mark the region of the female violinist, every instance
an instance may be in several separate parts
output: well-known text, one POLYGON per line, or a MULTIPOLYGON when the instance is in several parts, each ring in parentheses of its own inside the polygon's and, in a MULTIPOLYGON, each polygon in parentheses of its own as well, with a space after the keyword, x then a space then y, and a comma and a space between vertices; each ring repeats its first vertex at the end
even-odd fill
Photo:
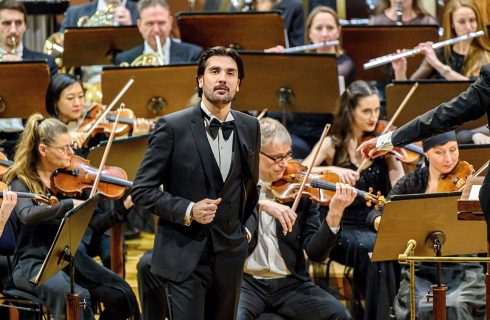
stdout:
MULTIPOLYGON (((398 160, 391 156, 370 161, 364 170, 360 172, 355 171, 363 160, 355 151, 366 133, 374 131, 379 118, 380 108, 380 102, 376 88, 364 81, 355 81, 346 90, 341 97, 339 106, 335 114, 334 122, 331 135, 326 137, 321 147, 317 144, 312 152, 302 163, 307 166, 318 166, 325 162, 327 167, 314 168, 315 172, 332 171, 340 176, 341 182, 350 184, 361 190, 368 190, 369 186, 386 195, 391 185, 404 175, 402 164, 398 160), (311 164, 316 148, 320 148, 316 162, 311 164)), ((376 235, 365 224, 367 215, 370 210, 362 199, 356 199, 353 204, 346 208, 342 220, 343 235, 338 244, 332 251, 330 257, 336 261, 354 268, 354 281, 353 285, 354 301, 352 313, 354 318, 363 319, 388 319, 389 305, 397 290, 391 290, 391 296, 381 295, 385 290, 381 286, 387 285, 390 279, 396 278, 396 271, 392 265, 388 264, 370 262, 369 253, 373 248, 376 235), (365 298, 365 311, 359 302, 365 298), (373 272, 374 276, 367 277, 368 272, 373 272)))
MULTIPOLYGON (((52 79, 47 91, 46 100, 46 110, 50 116, 56 118, 66 124, 70 130, 70 134, 74 140, 78 149, 85 145, 85 132, 79 132, 79 129, 85 119, 89 110, 85 105, 84 90, 81 82, 69 74, 57 74, 52 79)), ((132 132, 133 136, 147 133, 150 129, 150 121, 140 118, 135 120, 132 132)), ((98 139, 94 142, 90 142, 91 146, 95 145, 98 139)))
MULTIPOLYGON (((486 34, 481 37, 460 42, 435 50, 432 47, 430 42, 421 43, 417 46, 425 56, 425 58, 417 69, 409 78, 414 80, 418 79, 435 78, 450 80, 461 80, 476 79, 480 72, 482 66, 490 62, 490 43, 488 36, 487 29, 482 17, 480 10, 474 1, 470 0, 451 0, 446 4, 444 12, 443 23, 444 34, 441 40, 447 40, 473 32, 481 30, 486 34)), ((392 62, 396 80, 407 80, 407 60, 403 58, 392 62)))
MULTIPOLYGON (((401 194, 431 193, 452 191, 445 180, 447 176, 456 174, 461 175, 461 179, 466 180, 466 175, 460 167, 463 162, 459 160, 459 151, 454 131, 437 135, 423 141, 423 147, 428 165, 408 174, 398 181, 390 192, 389 196, 401 194)), ((466 319, 485 319, 485 292, 483 266, 477 263, 467 263, 461 264, 449 263, 442 266, 442 283, 448 285, 446 297, 446 309, 447 319, 461 320, 466 319)), ((432 303, 426 301, 426 295, 430 290, 430 285, 436 283, 436 268, 434 264, 428 263, 418 263, 415 270, 416 284, 415 302, 416 306, 416 318, 423 320, 432 319, 432 303)), ((410 277, 408 268, 404 268, 402 272, 402 278, 399 291, 395 301, 395 309, 396 319, 404 320, 409 318, 409 290, 410 277)), ((368 216, 368 223, 376 232, 382 219, 382 211, 372 210, 368 216)))
MULTIPOLYGON (((27 199, 18 199, 13 215, 17 220, 16 237, 16 247, 14 252, 12 282, 15 287, 39 297, 47 307, 55 319, 65 319, 65 293, 69 292, 70 284, 69 277, 65 270, 59 272, 39 287, 34 287, 28 282, 39 270, 46 256, 55 236, 62 218, 68 210, 81 203, 78 199, 62 198, 56 205, 37 205, 27 199)), ((13 191, 30 192, 47 196, 52 193, 51 175, 56 169, 68 167, 73 153, 70 135, 67 126, 54 118, 44 118, 37 113, 29 118, 18 144, 13 166, 9 168, 4 178, 13 191)), ((139 314, 136 299, 130 286, 121 278, 96 262, 81 250, 75 255, 76 279, 75 291, 88 301, 88 305, 83 311, 82 319, 94 319, 90 299, 102 302, 105 306, 100 318, 115 319, 123 319, 139 314)))

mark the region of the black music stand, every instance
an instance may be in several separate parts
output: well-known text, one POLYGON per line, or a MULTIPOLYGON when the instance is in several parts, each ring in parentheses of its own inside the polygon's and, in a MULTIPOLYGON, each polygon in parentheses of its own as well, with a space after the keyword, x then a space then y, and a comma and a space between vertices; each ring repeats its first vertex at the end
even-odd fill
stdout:
POLYGON ((74 258, 79 245, 87 228, 100 198, 98 193, 78 206, 67 212, 62 220, 56 235, 49 251, 37 275, 29 281, 36 286, 41 285, 55 274, 68 266, 70 270, 70 292, 66 294, 67 300, 67 319, 79 319, 80 299, 79 294, 74 292, 75 283, 74 278, 75 271, 74 262, 74 258))
POLYGON ((287 112, 318 113, 333 113, 340 95, 336 59, 335 55, 325 54, 293 54, 253 52, 245 51, 240 53, 245 65, 246 77, 240 86, 240 90, 232 106, 239 110, 262 110, 266 108, 271 112, 277 111, 282 113, 284 122, 287 112))
POLYGON ((230 12, 226 13, 220 12, 180 13, 177 16, 177 22, 180 32, 182 41, 196 44, 206 49, 211 47, 218 46, 232 47, 241 50, 262 50, 273 47, 277 45, 285 45, 285 39, 284 22, 280 11, 273 11, 269 12, 230 12))
MULTIPOLYGON (((415 82, 418 82, 418 87, 409 101, 394 123, 395 126, 400 126, 406 123, 412 119, 436 107, 440 104, 451 100, 465 90, 471 85, 472 81, 457 81, 435 80, 420 80, 414 81, 411 80, 407 81, 396 81, 387 85, 385 90, 386 106, 388 118, 391 118, 404 98, 413 86, 415 82)), ((477 120, 469 121, 457 128, 459 129, 474 129, 487 123, 486 116, 477 120)))
POLYGON ((126 50, 142 44, 143 39, 136 26, 119 26, 117 27, 89 27, 67 28, 64 34, 64 44, 63 61, 66 66, 70 67, 74 67, 92 65, 112 65, 114 56, 118 52, 126 50))
POLYGON ((23 61, 19 62, 6 62, 0 63, 0 79, 4 79, 0 83, 0 118, 20 118, 27 119, 32 113, 40 113, 47 116, 45 105, 45 95, 50 82, 50 74, 48 64, 44 61, 23 61))
MULTIPOLYGON (((420 42, 432 41, 436 42, 438 38, 438 25, 414 25, 392 26, 355 26, 351 25, 342 27, 342 45, 346 53, 355 63, 357 79, 384 81, 388 81, 392 79, 391 65, 367 70, 363 70, 363 64, 372 59, 396 52, 397 49, 410 49, 416 47, 420 42)), ((420 55, 409 58, 407 74, 410 74, 414 72, 424 58, 424 55, 420 55)))
MULTIPOLYGON (((418 194, 393 196, 390 202, 385 205, 371 260, 375 261, 398 260, 399 255, 405 252, 409 240, 415 240, 417 245, 412 255, 428 257, 457 255, 487 252, 486 231, 486 224, 482 221, 466 221, 458 220, 457 202, 460 198, 461 192, 452 193, 418 194)), ((439 316, 445 312, 445 294, 447 287, 441 283, 440 262, 437 262, 437 285, 432 286, 434 294, 434 317, 439 316)))
POLYGON ((128 78, 135 77, 136 81, 131 88, 129 88, 123 100, 127 107, 133 110, 137 117, 152 118, 180 110, 188 105, 190 99, 195 92, 196 84, 195 78, 197 66, 193 65, 172 65, 153 67, 132 67, 128 68, 110 67, 104 67, 101 78, 101 83, 103 95, 103 103, 107 104, 116 96, 122 86, 126 83, 128 78))

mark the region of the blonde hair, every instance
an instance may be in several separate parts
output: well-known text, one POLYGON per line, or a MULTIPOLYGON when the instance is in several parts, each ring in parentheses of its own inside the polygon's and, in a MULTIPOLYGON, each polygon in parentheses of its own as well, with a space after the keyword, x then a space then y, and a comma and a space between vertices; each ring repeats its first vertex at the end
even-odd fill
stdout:
MULTIPOLYGON (((457 36, 453 27, 452 15, 457 10, 463 7, 470 8, 475 14, 478 26, 478 30, 483 30, 486 35, 473 39, 469 50, 464 59, 461 72, 464 76, 469 77, 478 76, 483 65, 490 62, 490 45, 489 43, 487 29, 483 22, 482 16, 479 8, 474 1, 468 0, 452 0, 446 5, 443 18, 443 27, 444 31, 443 40, 448 40, 457 36)), ((452 50, 451 46, 446 46, 444 49, 444 55, 446 58, 450 56, 452 50)))
POLYGON ((14 165, 10 167, 4 177, 4 180, 7 185, 11 184, 14 179, 18 178, 25 184, 29 191, 37 194, 46 195, 47 191, 37 171, 36 166, 40 159, 38 148, 40 144, 51 145, 59 134, 68 134, 68 129, 66 125, 54 118, 45 118, 40 114, 34 114, 29 117, 24 130, 17 144, 14 159, 14 165))
MULTIPOLYGON (((310 13, 307 18, 306 23, 305 42, 308 43, 312 41, 309 37, 310 29, 311 29, 314 18, 320 13, 327 13, 333 16, 334 19, 337 27, 341 28, 338 15, 336 11, 328 6, 324 6, 320 5, 320 6, 315 7, 310 13)), ((339 45, 335 46, 335 51, 337 56, 338 56, 344 53, 344 51, 340 44, 339 45)), ((339 39, 339 40, 341 44, 341 36, 340 34, 339 39)))

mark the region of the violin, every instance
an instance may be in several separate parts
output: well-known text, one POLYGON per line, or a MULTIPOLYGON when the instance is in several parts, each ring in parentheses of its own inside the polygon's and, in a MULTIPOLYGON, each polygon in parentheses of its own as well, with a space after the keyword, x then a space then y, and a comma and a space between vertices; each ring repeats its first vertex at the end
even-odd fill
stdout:
MULTIPOLYGON (((52 186, 55 191, 69 197, 79 197, 84 191, 92 188, 98 172, 98 168, 91 167, 89 161, 74 154, 71 158, 69 167, 55 170, 51 177, 52 186)), ((122 197, 126 188, 132 187, 132 182, 127 180, 127 174, 123 169, 113 166, 104 166, 100 180, 100 182, 97 187, 97 191, 109 199, 116 200, 122 197)))
MULTIPOLYGON (((49 205, 55 205, 58 203, 58 199, 56 197, 52 196, 48 197, 43 195, 39 195, 34 193, 24 192, 14 192, 16 193, 18 198, 32 199, 35 202, 39 204, 39 203, 43 203, 49 205)), ((5 183, 0 181, 0 203, 3 198, 3 191, 8 187, 5 183)))
MULTIPOLYGON (((288 162, 288 164, 282 178, 272 184, 271 188, 274 196, 280 202, 286 203, 294 201, 294 200, 298 193, 299 186, 305 174, 307 167, 293 160, 288 162)), ((319 175, 310 175, 307 183, 302 193, 302 197, 310 198, 313 201, 323 206, 327 206, 336 189, 335 183, 340 181, 340 177, 336 174, 332 172, 326 172, 319 175)), ((383 206, 386 202, 386 199, 379 193, 376 195, 372 194, 372 187, 369 192, 356 189, 359 196, 366 200, 369 207, 372 203, 383 206)))
POLYGON ((475 171, 472 165, 465 161, 460 160, 456 166, 452 170, 452 171, 439 177, 437 192, 446 192, 459 191, 465 184, 468 178, 473 175, 475 171))
MULTIPOLYGON (((91 132, 87 140, 91 138, 100 133, 102 133, 108 136, 111 132, 114 127, 113 120, 109 121, 108 119, 115 119, 116 111, 111 111, 107 114, 106 118, 99 122, 96 127, 92 131, 92 128, 104 111, 105 107, 101 105, 96 104, 89 109, 84 120, 83 121, 78 130, 80 132, 91 132)), ((122 136, 128 134, 132 130, 135 117, 134 112, 130 109, 125 108, 121 112, 121 118, 124 120, 120 120, 119 124, 115 127, 115 136, 122 136)))
POLYGON ((15 163, 12 161, 8 160, 7 156, 4 153, 0 152, 0 179, 2 179, 9 167, 10 167, 15 163))

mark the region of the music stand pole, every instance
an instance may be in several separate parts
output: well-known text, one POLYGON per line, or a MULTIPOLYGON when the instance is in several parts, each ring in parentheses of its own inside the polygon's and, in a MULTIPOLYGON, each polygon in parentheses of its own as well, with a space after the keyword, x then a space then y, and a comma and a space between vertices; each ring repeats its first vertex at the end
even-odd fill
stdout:
MULTIPOLYGON (((433 293, 433 320, 446 320, 446 296, 447 286, 441 283, 442 273, 442 262, 436 262, 436 285, 431 286, 433 293)), ((442 257, 442 246, 445 241, 445 233, 436 231, 431 234, 426 241, 426 245, 433 248, 436 254, 436 257, 442 257)))
POLYGON ((278 91, 277 93, 278 97, 278 103, 281 113, 281 117, 282 123, 286 128, 287 126, 287 116, 288 108, 290 105, 291 101, 294 96, 294 92, 290 89, 289 88, 281 87, 278 91))
POLYGON ((75 280, 74 282, 75 274, 74 257, 70 253, 70 248, 66 245, 60 258, 61 259, 66 261, 69 263, 70 285, 70 293, 65 294, 66 304, 66 320, 80 320, 80 305, 81 307, 80 298, 80 294, 75 292, 75 280))

